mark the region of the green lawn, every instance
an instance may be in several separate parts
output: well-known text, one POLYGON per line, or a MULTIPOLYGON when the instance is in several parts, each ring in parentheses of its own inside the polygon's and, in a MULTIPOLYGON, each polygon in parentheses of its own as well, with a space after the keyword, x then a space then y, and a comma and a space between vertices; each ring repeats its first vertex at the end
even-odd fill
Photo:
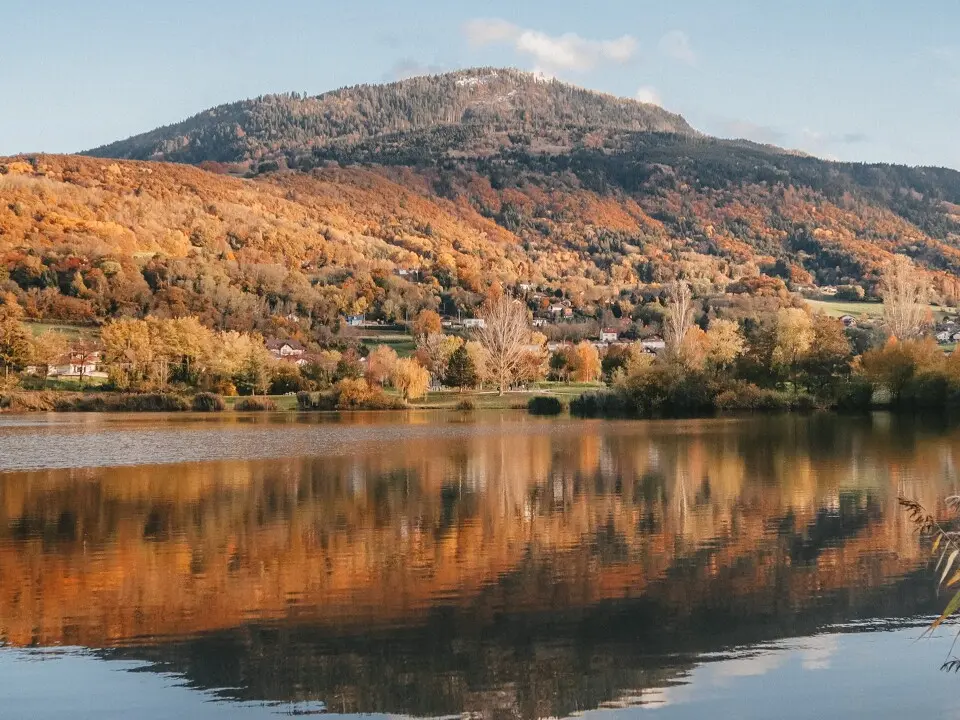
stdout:
POLYGON ((831 317, 840 317, 848 314, 856 318, 867 316, 872 318, 881 317, 883 313, 883 304, 875 302, 829 301, 807 300, 807 302, 815 312, 821 312, 831 317))
POLYGON ((29 321, 25 321, 24 324, 36 336, 40 335, 48 331, 55 331, 61 333, 69 338, 74 339, 82 337, 93 338, 99 336, 99 328, 92 326, 81 326, 42 322, 29 321))
MULTIPOLYGON (((878 318, 883 316, 883 303, 876 302, 833 301, 805 300, 815 312, 819 311, 831 317, 840 317, 848 314, 858 319, 863 316, 870 318, 878 318)), ((958 314, 958 309, 949 307, 931 305, 930 310, 935 318, 940 319, 944 316, 958 314)))

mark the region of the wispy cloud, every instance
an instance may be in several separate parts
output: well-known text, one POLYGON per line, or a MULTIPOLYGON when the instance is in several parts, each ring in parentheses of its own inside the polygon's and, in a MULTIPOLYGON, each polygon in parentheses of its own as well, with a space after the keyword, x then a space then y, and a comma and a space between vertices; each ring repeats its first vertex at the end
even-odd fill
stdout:
POLYGON ((649 86, 643 86, 638 89, 634 97, 638 102, 661 106, 662 104, 660 96, 656 88, 649 86))
POLYGON ((439 64, 425 64, 418 61, 413 58, 408 57, 398 60, 383 76, 384 81, 393 81, 406 79, 417 76, 438 74, 444 72, 449 68, 439 64))
POLYGON ((468 22, 464 27, 464 32, 471 47, 482 47, 490 45, 509 45, 517 52, 532 58, 536 69, 548 75, 564 70, 579 72, 587 71, 607 63, 625 63, 634 57, 638 48, 637 40, 629 35, 609 40, 594 40, 584 38, 574 33, 551 35, 538 30, 526 29, 502 19, 476 19, 468 22))
POLYGON ((658 46, 661 53, 674 60, 690 66, 696 66, 698 58, 689 37, 685 32, 678 30, 672 30, 664 35, 660 40, 658 46))

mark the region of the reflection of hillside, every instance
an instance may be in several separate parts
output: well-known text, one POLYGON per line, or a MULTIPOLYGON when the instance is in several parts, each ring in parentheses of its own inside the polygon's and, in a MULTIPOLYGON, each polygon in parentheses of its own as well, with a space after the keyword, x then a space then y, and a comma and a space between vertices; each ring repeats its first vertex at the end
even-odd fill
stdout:
POLYGON ((915 536, 895 508, 898 486, 932 504, 954 482, 954 451, 960 451, 960 435, 902 425, 876 429, 868 420, 815 418, 731 422, 584 424, 579 431, 410 440, 367 447, 353 456, 10 474, 0 480, 0 638, 14 645, 72 643, 96 647, 166 643, 152 653, 212 687, 238 687, 245 697, 339 696, 344 708, 435 713, 495 705, 527 716, 566 712, 660 683, 673 672, 643 659, 650 652, 706 649, 784 635, 863 615, 906 615, 926 600, 927 584, 902 580, 920 563, 915 536), (171 641, 206 632, 206 640, 171 641))

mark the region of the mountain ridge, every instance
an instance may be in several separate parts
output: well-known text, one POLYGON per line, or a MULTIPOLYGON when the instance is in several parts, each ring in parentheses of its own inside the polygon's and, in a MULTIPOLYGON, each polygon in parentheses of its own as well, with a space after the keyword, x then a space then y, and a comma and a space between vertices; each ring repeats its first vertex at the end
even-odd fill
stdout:
POLYGON ((279 153, 309 150, 336 142, 352 142, 388 134, 457 126, 480 126, 513 133, 536 132, 549 128, 570 130, 611 129, 696 135, 696 131, 680 116, 658 106, 584 88, 511 68, 474 68, 442 74, 419 76, 381 85, 365 84, 346 87, 309 97, 294 93, 267 95, 210 108, 182 121, 80 153, 84 155, 121 159, 166 160, 196 164, 203 161, 240 163, 274 157, 279 153))

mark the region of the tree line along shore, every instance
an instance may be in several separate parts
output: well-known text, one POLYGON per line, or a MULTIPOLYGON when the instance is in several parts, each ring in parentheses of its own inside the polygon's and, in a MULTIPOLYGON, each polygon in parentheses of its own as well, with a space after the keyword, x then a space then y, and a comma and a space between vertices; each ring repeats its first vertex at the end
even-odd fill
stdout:
POLYGON ((446 333, 438 313, 423 309, 409 325, 413 352, 404 358, 389 344, 329 343, 308 347, 294 341, 268 340, 254 333, 211 330, 194 317, 112 319, 95 334, 70 335, 53 328, 35 335, 24 321, 24 312, 12 295, 0 302, 0 409, 19 411, 208 411, 399 409, 411 407, 529 407, 530 411, 548 415, 566 410, 587 417, 661 417, 707 415, 718 412, 825 409, 862 410, 880 405, 902 410, 933 410, 960 406, 960 354, 944 352, 926 332, 932 322, 925 278, 905 256, 897 256, 883 274, 883 320, 870 332, 854 333, 843 321, 813 311, 800 300, 746 317, 725 317, 711 309, 707 314, 685 280, 670 283, 657 328, 664 338, 658 347, 642 341, 619 341, 615 332, 605 342, 551 342, 533 327, 527 306, 492 285, 478 319, 461 334, 446 333))

